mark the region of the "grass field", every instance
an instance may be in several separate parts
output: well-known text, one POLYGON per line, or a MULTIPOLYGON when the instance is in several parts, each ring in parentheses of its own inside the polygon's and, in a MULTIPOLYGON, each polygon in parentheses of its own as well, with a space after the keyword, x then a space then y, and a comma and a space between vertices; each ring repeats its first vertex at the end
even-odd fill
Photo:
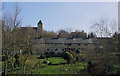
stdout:
MULTIPOLYGON (((43 61, 47 59, 38 59, 36 58, 40 56, 38 55, 31 55, 33 56, 29 56, 28 60, 26 62, 26 73, 29 74, 32 72, 34 74, 76 74, 80 73, 80 70, 84 69, 86 65, 86 64, 82 62, 80 63, 70 64, 66 64, 66 60, 62 59, 64 58, 58 57, 54 57, 48 58, 48 62, 49 60, 52 64, 53 65, 44 64, 43 61), (32 69, 33 66, 34 68, 34 65, 39 61, 40 61, 42 66, 44 66, 44 68, 36 68, 32 69)), ((17 70, 19 71, 14 71, 9 73, 16 74, 17 73, 18 74, 22 74, 23 72, 23 70, 17 70)))

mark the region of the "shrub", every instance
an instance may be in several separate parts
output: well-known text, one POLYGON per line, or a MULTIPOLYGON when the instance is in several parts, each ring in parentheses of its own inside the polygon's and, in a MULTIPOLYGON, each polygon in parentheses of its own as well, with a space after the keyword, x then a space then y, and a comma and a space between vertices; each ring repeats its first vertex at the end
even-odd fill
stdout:
POLYGON ((40 67, 41 66, 41 62, 39 60, 37 63, 37 67, 40 67))
POLYGON ((47 62, 47 61, 46 59, 45 61, 42 62, 46 64, 47 62))
POLYGON ((73 57, 78 57, 80 55, 74 51, 67 51, 71 53, 73 57))
POLYGON ((76 60, 75 61, 79 62, 80 61, 80 57, 76 57, 76 60))
POLYGON ((38 62, 34 65, 34 68, 38 68, 42 67, 42 65, 40 61, 36 61, 38 62))
POLYGON ((25 54, 29 54, 29 51, 24 51, 23 50, 22 55, 25 54))
POLYGON ((36 58, 38 59, 45 59, 46 57, 46 55, 40 55, 40 56, 36 58))
POLYGON ((43 62, 43 63, 48 64, 50 63, 48 62, 50 61, 46 60, 44 61, 43 62))
POLYGON ((32 61, 34 60, 26 60, 25 64, 25 68, 26 67, 30 70, 32 70, 33 67, 37 65, 34 64, 36 63, 32 61))
POLYGON ((52 65, 51 61, 50 63, 49 61, 48 65, 52 65))
POLYGON ((4 55, 2 55, 2 61, 5 61, 8 57, 4 55))
POLYGON ((14 64, 19 66, 20 62, 19 60, 20 56, 20 54, 18 53, 14 56, 15 58, 15 63, 14 64))
POLYGON ((44 59, 44 56, 42 55, 41 54, 40 59, 44 59))
POLYGON ((41 59, 45 59, 47 57, 45 55, 41 55, 40 58, 41 59))
POLYGON ((81 50, 79 49, 75 51, 77 52, 76 53, 80 54, 81 52, 81 50))
POLYGON ((64 55, 64 59, 68 60, 67 61, 67 63, 72 63, 74 60, 72 54, 70 52, 66 52, 64 55))
POLYGON ((49 58, 50 56, 51 55, 47 55, 46 58, 49 58))

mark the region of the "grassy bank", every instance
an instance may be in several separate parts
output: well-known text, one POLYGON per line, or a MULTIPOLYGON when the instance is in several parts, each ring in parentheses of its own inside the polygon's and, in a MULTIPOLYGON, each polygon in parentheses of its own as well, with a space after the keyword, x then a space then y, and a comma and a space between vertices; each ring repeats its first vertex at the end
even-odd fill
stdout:
MULTIPOLYGON (((66 60, 62 59, 64 58, 58 57, 54 57, 42 59, 40 59, 36 58, 40 56, 38 55, 31 55, 33 56, 29 56, 27 61, 26 61, 26 73, 29 74, 31 73, 36 74, 76 74, 80 73, 80 70, 84 69, 86 65, 86 64, 82 62, 73 64, 66 64, 66 60), (45 66, 41 68, 42 67, 38 68, 31 68, 39 61, 40 61, 42 66, 45 66), (52 63, 52 65, 44 64, 43 61, 46 60, 48 59, 48 61, 52 63), (27 65, 28 64, 29 62, 29 65, 27 65)), ((9 73, 16 74, 22 74, 23 72, 22 68, 21 70, 9 72, 9 73)))

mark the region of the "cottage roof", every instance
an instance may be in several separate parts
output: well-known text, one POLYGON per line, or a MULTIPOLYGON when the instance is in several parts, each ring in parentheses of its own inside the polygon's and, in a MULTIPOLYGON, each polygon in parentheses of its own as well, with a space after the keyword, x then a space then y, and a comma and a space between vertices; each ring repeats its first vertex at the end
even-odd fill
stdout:
POLYGON ((37 43, 47 43, 45 44, 50 43, 90 43, 88 44, 96 43, 94 44, 99 43, 94 39, 90 39, 76 38, 70 38, 72 39, 64 38, 42 38, 40 39, 34 39, 34 41, 32 42, 37 43))

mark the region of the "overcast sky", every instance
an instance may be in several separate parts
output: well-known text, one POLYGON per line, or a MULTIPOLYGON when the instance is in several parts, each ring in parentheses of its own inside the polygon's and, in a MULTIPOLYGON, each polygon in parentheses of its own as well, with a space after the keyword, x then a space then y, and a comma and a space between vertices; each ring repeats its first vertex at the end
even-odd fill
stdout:
MULTIPOLYGON (((90 31, 89 27, 96 21, 100 19, 100 17, 106 17, 112 20, 116 20, 117 22, 118 14, 118 3, 116 2, 19 2, 20 7, 22 8, 21 15, 20 15, 22 18, 22 26, 26 26, 31 25, 29 26, 37 27, 37 24, 39 20, 43 20, 42 21, 44 25, 44 29, 49 31, 53 31, 57 32, 59 29, 63 29, 67 30, 71 29, 73 31, 78 30, 80 31, 85 30, 83 31, 88 32, 90 31)), ((8 2, 6 3, 5 4, 5 10, 10 11, 12 13, 14 11, 15 5, 17 3, 13 2, 8 2)))

